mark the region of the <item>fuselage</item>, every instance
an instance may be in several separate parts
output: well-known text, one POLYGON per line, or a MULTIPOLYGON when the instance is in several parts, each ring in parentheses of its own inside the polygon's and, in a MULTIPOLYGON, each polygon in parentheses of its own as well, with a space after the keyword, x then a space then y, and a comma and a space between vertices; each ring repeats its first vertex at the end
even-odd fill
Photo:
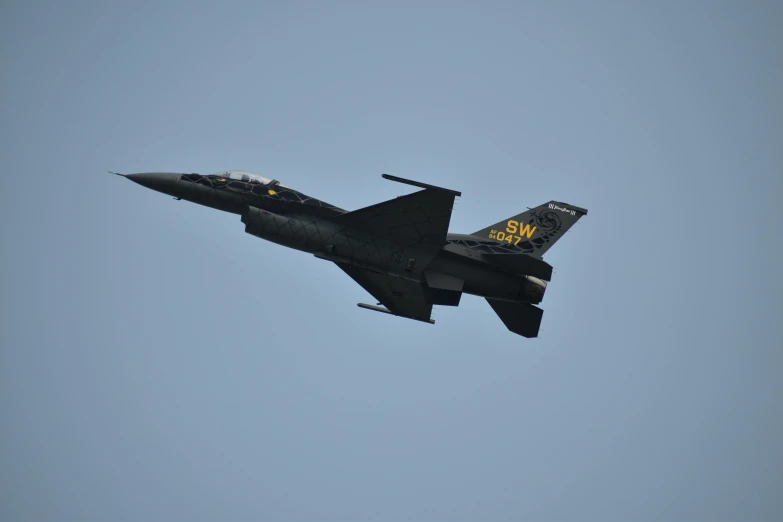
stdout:
POLYGON ((493 299, 537 304, 542 300, 547 282, 534 277, 518 274, 486 261, 484 254, 517 253, 512 245, 470 235, 448 234, 446 244, 429 253, 402 247, 389 237, 373 237, 362 231, 341 225, 338 218, 347 211, 304 194, 269 178, 242 171, 225 171, 210 175, 163 173, 132 174, 126 177, 142 185, 178 198, 239 215, 247 233, 287 247, 310 253, 320 258, 402 278, 425 283, 425 271, 448 275, 464 281, 463 292, 493 299))

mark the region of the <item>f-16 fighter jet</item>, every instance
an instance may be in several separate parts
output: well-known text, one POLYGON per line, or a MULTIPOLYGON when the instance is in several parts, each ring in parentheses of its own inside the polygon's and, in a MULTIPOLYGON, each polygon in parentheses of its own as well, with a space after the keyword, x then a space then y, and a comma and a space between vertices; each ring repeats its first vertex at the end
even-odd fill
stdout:
POLYGON ((185 200, 239 215, 247 233, 292 248, 312 254, 317 258, 334 263, 375 298, 377 305, 358 303, 361 308, 430 323, 433 305, 458 306, 463 293, 484 297, 510 331, 528 338, 537 337, 544 310, 534 305, 541 303, 553 269, 541 256, 588 211, 569 204, 552 201, 469 234, 455 234, 448 231, 454 201, 460 192, 384 174, 383 178, 421 188, 416 192, 350 212, 304 194, 272 179, 245 171, 224 171, 214 174, 140 173, 123 176, 143 186, 185 200))

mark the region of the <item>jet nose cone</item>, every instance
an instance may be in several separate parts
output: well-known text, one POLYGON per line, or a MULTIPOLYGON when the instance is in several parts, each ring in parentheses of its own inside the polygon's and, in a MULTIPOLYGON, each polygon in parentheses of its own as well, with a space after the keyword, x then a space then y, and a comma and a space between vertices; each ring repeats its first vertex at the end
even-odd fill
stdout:
POLYGON ((137 173, 125 175, 127 178, 145 187, 167 194, 177 196, 177 186, 180 178, 180 174, 172 173, 137 173))

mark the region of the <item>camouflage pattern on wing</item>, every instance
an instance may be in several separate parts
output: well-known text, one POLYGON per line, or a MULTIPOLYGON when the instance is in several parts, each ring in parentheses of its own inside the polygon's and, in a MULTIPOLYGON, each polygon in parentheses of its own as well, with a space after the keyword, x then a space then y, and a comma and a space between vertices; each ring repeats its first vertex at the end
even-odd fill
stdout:
POLYGON ((432 189, 427 189, 337 216, 334 221, 340 225, 366 233, 373 239, 384 238, 389 239, 404 248, 410 246, 439 248, 448 243, 446 239, 455 197, 455 193, 432 189))
POLYGON ((341 263, 334 263, 338 266, 392 313, 399 316, 425 321, 430 321, 433 304, 426 301, 421 283, 416 282, 401 278, 378 273, 341 263))

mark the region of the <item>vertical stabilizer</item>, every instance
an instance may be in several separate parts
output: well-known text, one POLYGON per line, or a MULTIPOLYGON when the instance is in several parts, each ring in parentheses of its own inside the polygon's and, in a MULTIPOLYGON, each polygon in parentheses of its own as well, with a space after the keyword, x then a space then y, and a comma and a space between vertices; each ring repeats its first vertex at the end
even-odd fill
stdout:
POLYGON ((472 235, 508 243, 522 248, 523 252, 541 256, 567 231, 583 216, 587 214, 587 210, 582 208, 555 201, 550 202, 507 219, 473 233, 472 235))

